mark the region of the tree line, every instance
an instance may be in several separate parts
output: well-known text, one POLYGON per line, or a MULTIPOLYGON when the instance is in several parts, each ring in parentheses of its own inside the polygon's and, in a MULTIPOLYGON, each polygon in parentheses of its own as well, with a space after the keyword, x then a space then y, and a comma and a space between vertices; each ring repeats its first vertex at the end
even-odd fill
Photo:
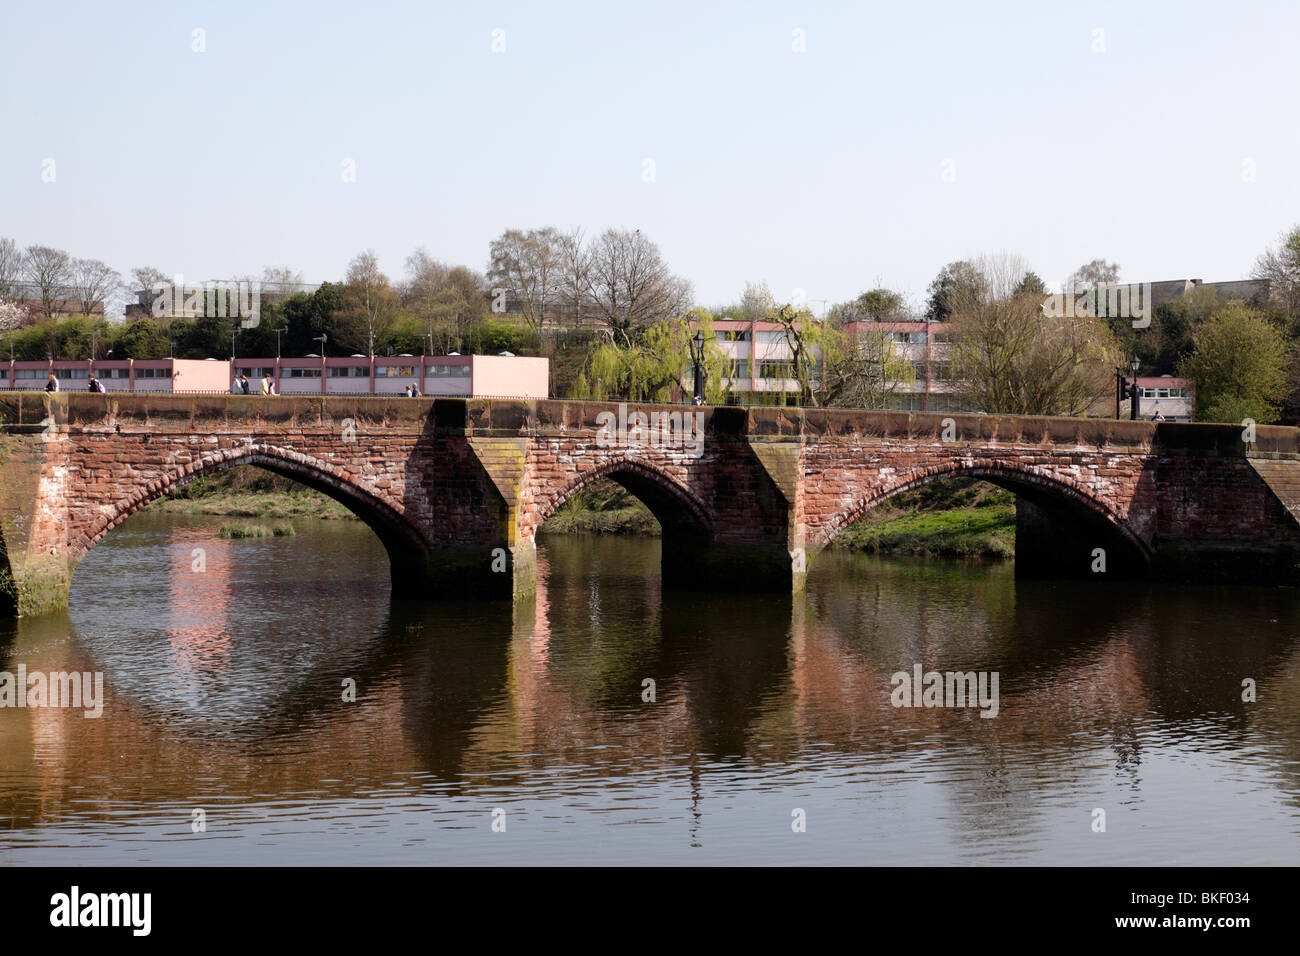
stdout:
MULTIPOLYGON (((154 316, 141 295, 142 313, 116 324, 92 313, 95 304, 118 290, 149 290, 170 277, 152 266, 132 269, 130 287, 108 265, 44 246, 19 247, 12 239, 0 239, 0 341, 16 359, 138 358, 300 355, 328 355, 443 354, 453 351, 550 355, 553 369, 552 393, 572 398, 680 399, 694 332, 703 332, 707 401, 727 401, 726 379, 758 376, 752 364, 736 369, 717 341, 712 324, 721 319, 770 322, 788 356, 766 371, 787 385, 772 399, 810 405, 881 408, 931 370, 902 358, 887 328, 899 322, 946 323, 943 375, 969 407, 996 414, 1081 415, 1105 406, 1113 393, 1115 369, 1136 355, 1143 375, 1175 374, 1195 380, 1197 419, 1300 423, 1300 229, 1298 225, 1259 256, 1253 274, 1267 290, 1248 299, 1226 299, 1199 288, 1156 306, 1149 327, 1135 330, 1127 317, 1046 314, 1047 284, 1020 259, 1007 255, 955 261, 941 268, 917 308, 900 293, 880 285, 831 307, 820 320, 802 303, 776 301, 765 283, 749 283, 736 301, 712 307, 694 305, 691 284, 671 271, 656 244, 638 230, 608 229, 588 239, 580 230, 508 229, 490 243, 486 271, 439 261, 420 248, 407 257, 403 277, 389 278, 371 249, 355 255, 341 280, 298 292, 303 277, 285 266, 264 269, 260 323, 246 330, 222 316, 154 316), (56 308, 70 301, 82 314, 56 321, 56 308)), ((1079 267, 1064 287, 1078 293, 1120 281, 1120 266, 1099 258, 1079 267)))

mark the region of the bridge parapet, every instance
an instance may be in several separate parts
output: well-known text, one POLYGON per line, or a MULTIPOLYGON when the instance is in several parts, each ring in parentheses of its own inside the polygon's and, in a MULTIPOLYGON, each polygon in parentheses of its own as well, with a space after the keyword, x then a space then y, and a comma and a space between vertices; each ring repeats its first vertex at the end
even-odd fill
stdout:
POLYGON ((706 437, 802 443, 841 439, 860 439, 1110 448, 1170 454, 1300 457, 1300 429, 1280 426, 1254 426, 1256 441, 1247 445, 1240 425, 1020 416, 902 412, 768 406, 693 406, 589 401, 437 398, 411 399, 398 396, 264 396, 159 394, 0 392, 0 428, 44 426, 52 419, 57 426, 101 430, 117 427, 175 432, 333 429, 349 418, 358 427, 375 427, 405 432, 488 437, 548 437, 598 431, 602 413, 617 413, 620 405, 651 414, 702 413, 706 437))

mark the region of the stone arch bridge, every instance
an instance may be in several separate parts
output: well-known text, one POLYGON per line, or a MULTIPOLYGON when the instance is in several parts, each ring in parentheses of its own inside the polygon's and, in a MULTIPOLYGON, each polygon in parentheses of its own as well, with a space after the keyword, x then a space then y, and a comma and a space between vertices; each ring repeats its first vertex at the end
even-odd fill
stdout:
POLYGON ((645 502, 663 527, 663 580, 666 587, 798 591, 817 554, 845 527, 889 496, 941 476, 974 476, 1017 493, 1017 570, 1020 574, 1293 583, 1300 577, 1300 434, 1293 428, 1259 426, 1252 437, 1236 426, 756 407, 691 408, 590 402, 379 398, 0 393, 0 606, 23 615, 64 607, 75 567, 97 542, 130 515, 188 481, 244 463, 288 475, 343 502, 374 529, 389 552, 395 595, 520 597, 533 588, 536 531, 571 494, 600 476, 609 476, 645 502))

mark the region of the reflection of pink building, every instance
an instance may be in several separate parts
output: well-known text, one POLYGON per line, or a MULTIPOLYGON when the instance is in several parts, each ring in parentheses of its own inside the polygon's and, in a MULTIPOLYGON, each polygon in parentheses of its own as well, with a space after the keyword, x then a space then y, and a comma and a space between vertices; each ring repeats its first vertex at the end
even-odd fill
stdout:
POLYGON ((209 672, 228 668, 231 637, 232 561, 230 541, 177 529, 169 533, 169 546, 172 559, 168 576, 167 627, 172 656, 176 669, 188 676, 198 671, 209 672))

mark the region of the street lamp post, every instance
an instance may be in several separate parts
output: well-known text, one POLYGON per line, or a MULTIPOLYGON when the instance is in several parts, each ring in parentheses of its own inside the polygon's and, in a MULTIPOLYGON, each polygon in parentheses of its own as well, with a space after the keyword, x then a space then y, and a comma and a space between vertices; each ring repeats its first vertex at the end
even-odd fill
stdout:
POLYGON ((321 380, 321 395, 325 394, 327 389, 327 372, 326 365, 327 363, 325 346, 327 341, 327 334, 323 333, 318 337, 312 339, 321 343, 321 366, 320 370, 321 380))
POLYGON ((281 359, 281 336, 285 330, 282 328, 274 330, 277 337, 277 359, 281 359))
POLYGON ((1135 355, 1130 362, 1130 366, 1133 376, 1131 393, 1131 420, 1136 421, 1140 419, 1140 401, 1137 377, 1140 366, 1140 359, 1135 355))
POLYGON ((704 381, 703 356, 704 337, 699 331, 690 339, 691 347, 691 356, 693 364, 693 389, 694 393, 693 404, 698 405, 703 405, 704 381))
POLYGON ((236 357, 236 340, 240 330, 237 328, 232 331, 231 336, 232 342, 231 357, 231 361, 234 361, 236 357))

